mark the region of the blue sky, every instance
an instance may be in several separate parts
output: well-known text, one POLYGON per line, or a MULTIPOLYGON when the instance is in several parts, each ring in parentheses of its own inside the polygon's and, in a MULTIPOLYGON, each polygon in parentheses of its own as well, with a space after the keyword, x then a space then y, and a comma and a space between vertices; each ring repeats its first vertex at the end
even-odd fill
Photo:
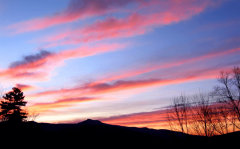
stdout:
POLYGON ((145 126, 155 128, 163 128, 163 117, 153 116, 161 113, 159 108, 169 105, 172 99, 184 92, 190 95, 202 90, 208 92, 212 90, 213 86, 218 85, 216 78, 221 70, 228 70, 239 64, 240 40, 240 0, 188 0, 178 1, 172 0, 168 1, 162 0, 122 0, 118 1, 98 0, 44 0, 38 1, 24 0, 20 1, 16 0, 0 0, 0 50, 2 56, 0 60, 0 82, 4 92, 10 91, 13 86, 21 88, 25 95, 28 102, 27 107, 30 110, 40 114, 36 121, 54 123, 69 123, 78 122, 89 118, 102 120, 107 123, 120 124, 130 126, 145 126), (145 121, 140 121, 141 116, 145 121))

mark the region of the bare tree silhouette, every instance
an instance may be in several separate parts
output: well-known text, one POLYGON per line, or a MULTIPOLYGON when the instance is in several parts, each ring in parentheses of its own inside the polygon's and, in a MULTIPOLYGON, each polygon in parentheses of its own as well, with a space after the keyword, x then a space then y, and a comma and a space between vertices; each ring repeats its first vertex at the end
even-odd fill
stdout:
MULTIPOLYGON (((226 106, 220 104, 216 104, 215 101, 212 96, 211 97, 209 93, 198 92, 200 93, 190 96, 183 95, 174 98, 172 103, 171 106, 169 106, 167 114, 167 118, 170 126, 170 129, 174 131, 179 131, 183 133, 203 136, 210 137, 215 135, 224 134, 228 133, 228 129, 231 124, 227 121, 226 117, 230 115, 231 114, 227 108, 226 106)), ((179 137, 181 137, 184 139, 185 134, 179 137)))
MULTIPOLYGON (((188 127, 189 121, 189 117, 190 107, 189 98, 186 96, 182 94, 181 96, 177 97, 174 98, 167 114, 167 117, 171 130, 183 132, 181 133, 190 133, 189 126, 188 127), (177 126, 176 124, 177 122, 177 126)), ((184 135, 182 135, 178 137, 180 137, 184 139, 184 135)))
POLYGON ((211 94, 214 98, 215 96, 216 102, 220 103, 228 109, 230 113, 230 115, 223 115, 228 121, 232 123, 233 127, 232 127, 234 132, 235 131, 235 127, 239 129, 240 129, 240 123, 239 125, 240 119, 240 68, 237 66, 235 66, 232 70, 228 71, 222 71, 220 72, 220 76, 217 78, 218 80, 223 86, 215 86, 213 92, 212 90, 211 94))
POLYGON ((26 122, 27 121, 35 121, 35 120, 39 115, 39 114, 35 112, 37 111, 30 111, 26 108, 25 110, 27 114, 26 122))
POLYGON ((220 135, 224 134, 229 133, 231 127, 233 133, 238 129, 240 129, 240 67, 236 66, 229 71, 221 71, 220 75, 217 79, 223 86, 215 86, 212 92, 208 93, 202 93, 196 94, 190 97, 183 95, 174 98, 168 110, 167 117, 171 130, 178 131, 189 134, 195 134, 210 137, 216 135, 220 135))
POLYGON ((192 112, 191 116, 191 120, 194 124, 194 130, 196 134, 203 136, 211 137, 211 136, 215 135, 215 132, 216 124, 214 121, 214 112, 212 106, 212 100, 210 96, 206 93, 201 92, 198 94, 196 94, 192 96, 192 99, 193 103, 191 112, 192 112))

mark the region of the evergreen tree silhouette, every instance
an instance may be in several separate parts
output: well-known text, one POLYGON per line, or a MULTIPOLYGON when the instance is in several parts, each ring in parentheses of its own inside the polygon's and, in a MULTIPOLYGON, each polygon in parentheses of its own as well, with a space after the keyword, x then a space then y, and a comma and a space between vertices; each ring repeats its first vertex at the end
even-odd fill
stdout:
POLYGON ((14 87, 13 86, 12 91, 11 91, 5 94, 6 95, 2 97, 3 99, 3 101, 1 101, 0 106, 1 110, 0 115, 2 117, 2 121, 4 122, 13 123, 18 123, 23 122, 26 120, 27 116, 27 114, 25 110, 21 109, 21 106, 25 106, 27 102, 25 101, 23 101, 25 96, 23 96, 23 92, 18 88, 14 87))

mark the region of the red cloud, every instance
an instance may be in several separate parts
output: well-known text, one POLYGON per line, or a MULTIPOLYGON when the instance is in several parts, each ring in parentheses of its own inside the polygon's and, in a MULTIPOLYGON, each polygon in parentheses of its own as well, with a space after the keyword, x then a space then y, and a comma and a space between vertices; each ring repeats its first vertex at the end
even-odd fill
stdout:
POLYGON ((145 127, 157 129, 163 129, 163 124, 166 123, 167 123, 167 118, 166 120, 164 111, 160 110, 156 111, 150 112, 144 112, 135 114, 131 114, 122 116, 111 117, 109 118, 101 119, 101 121, 108 124, 125 126, 130 127, 145 127), (150 126, 153 125, 154 123, 154 126, 150 126), (158 127, 155 126, 157 125, 158 127))

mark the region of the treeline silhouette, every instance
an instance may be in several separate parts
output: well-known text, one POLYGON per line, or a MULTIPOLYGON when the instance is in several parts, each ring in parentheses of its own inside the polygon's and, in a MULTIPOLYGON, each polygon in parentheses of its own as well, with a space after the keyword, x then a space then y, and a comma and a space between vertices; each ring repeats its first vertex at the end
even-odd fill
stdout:
POLYGON ((59 124, 37 123, 34 121, 38 114, 32 114, 23 108, 27 103, 24 99, 23 92, 18 88, 14 88, 9 92, 4 95, 0 105, 0 116, 1 120, 0 125, 0 141, 9 148, 24 146, 24 148, 31 148, 35 147, 42 148, 100 148, 161 148, 166 147, 170 148, 177 147, 191 148, 196 146, 207 148, 220 147, 223 145, 234 146, 240 136, 239 127, 240 115, 239 111, 240 95, 240 67, 235 67, 230 71, 221 71, 218 80, 223 86, 218 86, 214 87, 213 91, 209 93, 201 93, 191 96, 182 95, 174 98, 171 105, 167 108, 166 116, 171 130, 158 130, 143 128, 128 127, 105 124, 95 120, 89 120, 75 124, 59 124))

